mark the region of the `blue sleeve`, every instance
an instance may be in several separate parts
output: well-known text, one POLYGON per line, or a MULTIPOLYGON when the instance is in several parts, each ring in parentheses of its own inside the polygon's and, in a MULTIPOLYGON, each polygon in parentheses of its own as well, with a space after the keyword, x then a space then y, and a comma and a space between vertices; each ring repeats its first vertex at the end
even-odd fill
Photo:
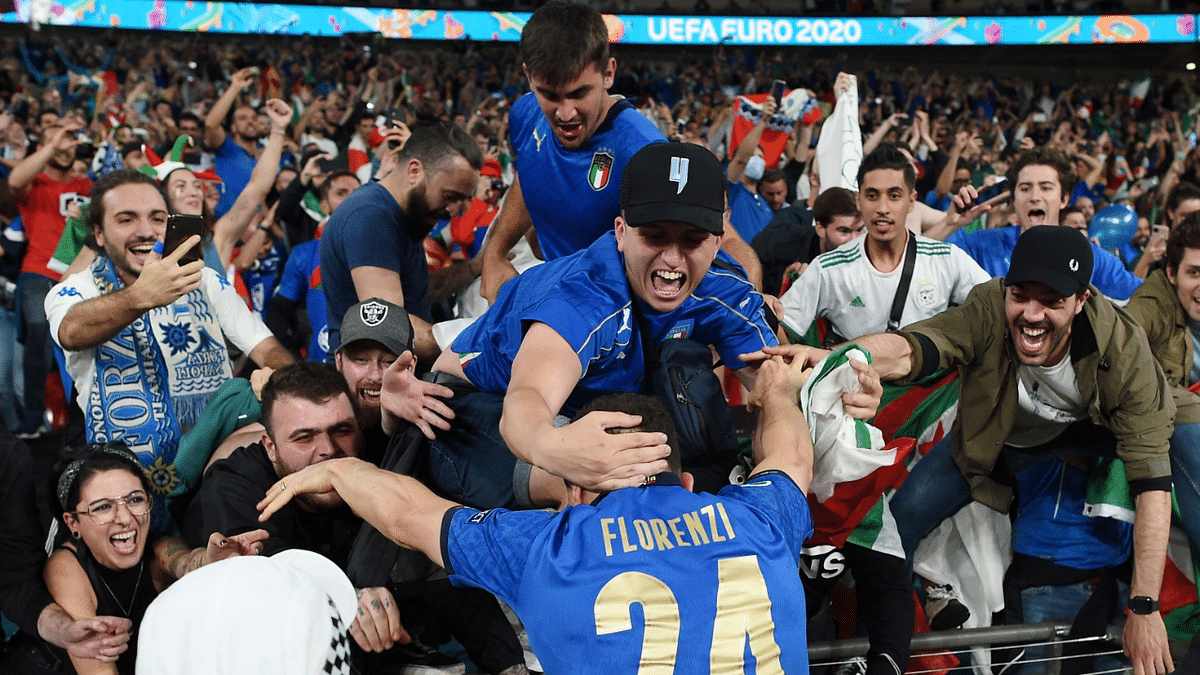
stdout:
POLYGON ((761 515, 786 540, 788 548, 798 560, 802 545, 813 533, 812 515, 805 494, 788 475, 780 471, 769 471, 753 476, 742 485, 727 485, 717 495, 723 499, 739 501, 761 515))
POLYGON ((307 289, 307 279, 305 278, 304 263, 308 261, 310 249, 297 247, 288 258, 284 268, 283 274, 276 292, 279 295, 294 302, 298 302, 305 296, 307 289))
POLYGON ((559 334, 577 354, 584 374, 586 374, 590 363, 612 348, 612 341, 609 335, 611 328, 607 319, 599 322, 579 311, 579 305, 568 297, 554 296, 548 298, 522 315, 523 326, 528 326, 531 321, 545 324, 559 334))
POLYGON ((451 580, 457 585, 466 584, 487 590, 510 604, 514 604, 524 573, 528 557, 534 548, 534 541, 556 514, 541 510, 517 511, 498 509, 482 511, 464 507, 448 510, 443 520, 441 539, 442 555, 445 569, 451 580))
POLYGON ((1128 271, 1116 257, 1093 243, 1093 250, 1095 265, 1092 277, 1092 283, 1102 292, 1111 298, 1119 300, 1128 300, 1140 286, 1142 280, 1128 271))

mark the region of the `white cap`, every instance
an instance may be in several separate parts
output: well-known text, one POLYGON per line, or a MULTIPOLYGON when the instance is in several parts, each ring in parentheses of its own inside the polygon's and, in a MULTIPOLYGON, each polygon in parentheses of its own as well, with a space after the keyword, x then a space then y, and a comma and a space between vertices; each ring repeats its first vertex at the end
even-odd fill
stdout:
POLYGON ((348 675, 350 671, 350 639, 344 616, 352 620, 357 604, 354 588, 344 572, 328 559, 311 551, 287 550, 270 557, 244 556, 212 564, 190 573, 170 587, 150 605, 139 628, 137 670, 139 674, 167 675, 201 673, 216 675, 252 673, 259 675, 348 675))

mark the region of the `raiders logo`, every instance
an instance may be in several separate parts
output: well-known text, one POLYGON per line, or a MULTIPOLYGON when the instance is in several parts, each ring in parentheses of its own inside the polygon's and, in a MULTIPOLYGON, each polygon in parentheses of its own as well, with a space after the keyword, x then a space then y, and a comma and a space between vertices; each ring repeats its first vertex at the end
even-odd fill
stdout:
POLYGON ((360 317, 363 323, 369 327, 374 327, 380 325, 385 319, 388 312, 388 308, 380 302, 374 301, 370 301, 360 306, 360 317))

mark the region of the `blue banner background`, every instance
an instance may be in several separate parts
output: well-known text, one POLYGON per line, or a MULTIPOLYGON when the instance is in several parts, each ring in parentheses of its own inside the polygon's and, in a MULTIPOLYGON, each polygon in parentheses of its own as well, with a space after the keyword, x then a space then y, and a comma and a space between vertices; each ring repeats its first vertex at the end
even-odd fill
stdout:
MULTIPOLYGON (((1196 15, 1188 14, 1140 15, 1007 17, 790 18, 605 15, 611 42, 631 44, 710 45, 721 43, 740 45, 846 46, 965 45, 1002 44, 1013 45, 1119 43, 1171 43, 1196 41, 1196 15)), ((432 40, 462 39, 516 41, 530 13, 362 8, 173 0, 76 0, 54 3, 45 24, 72 26, 204 32, 335 36, 349 32, 378 32, 389 38, 432 40)), ((29 1, 18 1, 17 11, 0 15, 0 23, 28 22, 29 1)))

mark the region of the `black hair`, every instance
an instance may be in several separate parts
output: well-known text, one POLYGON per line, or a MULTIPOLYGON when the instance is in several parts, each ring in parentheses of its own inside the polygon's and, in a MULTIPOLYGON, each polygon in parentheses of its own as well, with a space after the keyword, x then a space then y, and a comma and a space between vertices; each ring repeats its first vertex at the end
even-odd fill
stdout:
POLYGON ((774 168, 765 170, 759 182, 760 184, 777 182, 781 180, 786 181, 787 179, 787 173, 782 169, 774 168))
POLYGON ((317 187, 316 194, 318 201, 323 201, 327 199, 333 181, 339 178, 346 177, 354 178, 361 185, 361 180, 359 180, 357 174, 348 170, 343 170, 334 172, 327 176, 321 184, 317 187))
POLYGON ((1176 273, 1184 255, 1185 249, 1190 248, 1200 249, 1200 212, 1192 212, 1184 216, 1171 230, 1166 242, 1165 261, 1166 266, 1169 271, 1176 273))
POLYGON ((431 174, 439 171, 456 156, 461 156, 476 172, 482 168, 483 158, 478 146, 468 133, 456 124, 438 122, 425 126, 419 126, 414 129, 399 154, 399 162, 402 167, 411 159, 418 159, 425 166, 426 172, 431 174))
POLYGON ((103 225, 105 208, 104 203, 104 198, 109 191, 126 184, 142 184, 149 185, 159 192, 160 188, 155 179, 145 173, 132 169, 118 169, 105 174, 98 178, 92 188, 90 207, 87 210, 86 223, 93 232, 101 230, 103 225))
POLYGON ((889 143, 882 143, 862 160, 857 176, 857 183, 861 186, 868 172, 879 170, 898 170, 903 172, 905 184, 910 192, 915 189, 916 179, 915 169, 909 159, 896 145, 889 143))
POLYGON ((545 4, 533 14, 522 29, 520 41, 521 59, 530 76, 535 77, 551 86, 558 86, 574 80, 591 64, 602 74, 606 71, 610 57, 607 27, 601 14, 592 7, 555 0, 545 4))
POLYGON ((53 468, 56 483, 61 480, 63 472, 70 468, 76 460, 81 460, 81 464, 71 480, 66 492, 66 499, 60 505, 63 512, 73 512, 79 503, 82 486, 93 476, 111 470, 125 470, 138 477, 144 491, 151 497, 154 493, 145 469, 125 443, 119 440, 100 443, 92 443, 68 447, 62 451, 53 468))
POLYGON ((355 400, 344 377, 333 365, 321 362, 304 361, 283 367, 273 372, 262 391, 261 402, 261 422, 269 435, 273 438, 272 425, 272 413, 276 400, 284 396, 296 398, 315 403, 324 403, 344 394, 353 406, 355 400))
POLYGON ((860 213, 854 193, 848 189, 840 187, 834 187, 822 192, 815 200, 812 207, 812 214, 815 221, 825 227, 829 226, 837 216, 859 216, 860 213))
POLYGON ((1071 194, 1077 181, 1073 165, 1062 152, 1051 148, 1041 147, 1036 147, 1031 149, 1023 151, 1011 165, 1006 175, 1009 187, 1015 191, 1020 171, 1028 166, 1048 166, 1054 169, 1058 176, 1062 195, 1064 199, 1071 194))
POLYGON ((624 433, 628 431, 659 432, 666 434, 671 451, 667 459, 669 470, 677 474, 682 471, 680 450, 675 425, 668 411, 661 401, 652 396, 626 392, 602 395, 593 399, 579 409, 574 418, 576 421, 591 411, 612 411, 641 416, 642 420, 638 426, 631 429, 610 428, 608 433, 624 433))

